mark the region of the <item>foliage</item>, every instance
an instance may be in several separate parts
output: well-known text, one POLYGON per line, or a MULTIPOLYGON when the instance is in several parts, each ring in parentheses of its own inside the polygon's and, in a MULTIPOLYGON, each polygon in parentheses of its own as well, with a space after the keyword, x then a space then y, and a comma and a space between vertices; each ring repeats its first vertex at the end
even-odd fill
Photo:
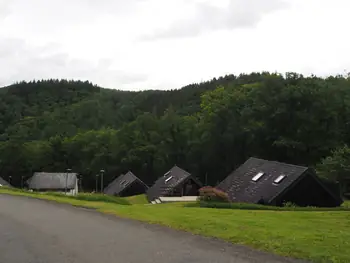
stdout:
POLYGON ((345 263, 350 262, 350 255, 348 246, 350 239, 349 213, 342 211, 278 211, 231 209, 219 209, 184 207, 178 204, 148 205, 118 205, 113 203, 93 202, 53 196, 18 192, 11 192, 15 194, 30 195, 34 197, 47 199, 63 203, 92 208, 98 211, 114 215, 171 227, 210 237, 216 237, 237 244, 246 245, 258 249, 290 257, 302 258, 314 262, 330 262, 345 263))
POLYGON ((348 200, 346 200, 343 204, 342 206, 346 208, 350 208, 350 201, 348 200))
POLYGON ((342 193, 350 193, 350 148, 346 145, 336 149, 332 151, 331 155, 323 159, 317 167, 319 174, 325 178, 335 181, 339 182, 342 188, 342 193))
POLYGON ((297 205, 291 202, 286 202, 282 205, 285 207, 297 207, 297 205))
POLYGON ((228 196, 227 193, 213 187, 207 186, 206 187, 202 187, 199 191, 200 196, 199 199, 200 201, 211 202, 229 202, 228 196))
MULTIPOLYGON (((264 72, 225 76, 202 83, 190 85, 178 90, 133 92, 103 89, 87 82, 56 80, 22 82, 0 89, 0 175, 6 180, 11 176, 11 183, 18 187, 36 171, 61 172, 69 168, 79 173, 84 191, 94 190, 96 183, 96 175, 101 169, 105 169, 104 186, 117 176, 130 170, 150 185, 167 170, 175 164, 185 169, 208 185, 215 185, 251 156, 303 165, 314 166, 324 162, 322 171, 336 169, 341 172, 334 164, 333 160, 342 160, 336 152, 350 141, 350 78, 342 76, 320 78, 313 76, 306 77, 295 73, 282 74, 264 72), (332 162, 321 161, 328 156, 332 156, 332 162)), ((338 179, 339 175, 332 174, 324 176, 338 179)))

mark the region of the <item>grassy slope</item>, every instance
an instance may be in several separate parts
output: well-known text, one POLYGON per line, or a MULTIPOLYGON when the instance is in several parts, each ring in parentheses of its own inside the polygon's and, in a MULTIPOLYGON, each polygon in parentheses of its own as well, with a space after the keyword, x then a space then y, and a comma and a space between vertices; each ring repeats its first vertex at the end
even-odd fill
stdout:
MULTIPOLYGON (((146 205, 142 204, 128 205, 120 205, 112 203, 87 201, 64 197, 17 192, 1 189, 0 192, 37 197, 75 205, 95 208, 99 211, 133 219, 164 225, 202 235, 221 238, 236 244, 241 244, 282 255, 307 259, 317 262, 350 262, 350 253, 348 249, 350 245, 350 212, 346 211, 311 212, 299 211, 279 211, 216 209, 207 208, 187 207, 181 204, 146 205)), ((143 199, 140 196, 134 199, 143 199)), ((345 205, 350 206, 349 202, 345 205)))
POLYGON ((124 198, 129 202, 129 203, 133 205, 138 204, 148 204, 148 199, 147 201, 146 195, 142 194, 143 195, 138 195, 124 198))

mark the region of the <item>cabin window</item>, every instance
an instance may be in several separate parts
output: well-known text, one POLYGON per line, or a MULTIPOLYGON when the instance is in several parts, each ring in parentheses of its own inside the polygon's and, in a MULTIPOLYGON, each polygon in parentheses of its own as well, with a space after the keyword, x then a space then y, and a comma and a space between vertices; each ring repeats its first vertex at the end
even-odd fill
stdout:
POLYGON ((285 175, 280 175, 276 180, 275 178, 274 183, 277 184, 278 184, 283 181, 286 176, 285 175))
POLYGON ((165 180, 165 183, 169 182, 173 177, 174 176, 171 176, 165 180))
POLYGON ((252 181, 257 182, 260 178, 261 180, 261 177, 266 173, 262 172, 259 172, 259 173, 255 175, 252 179, 252 181))

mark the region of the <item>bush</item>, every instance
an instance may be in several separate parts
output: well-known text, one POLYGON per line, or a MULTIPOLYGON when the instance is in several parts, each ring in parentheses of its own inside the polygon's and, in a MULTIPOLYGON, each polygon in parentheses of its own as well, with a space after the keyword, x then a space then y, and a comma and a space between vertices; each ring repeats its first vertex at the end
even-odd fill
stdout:
POLYGON ((283 207, 297 207, 297 205, 291 202, 285 202, 284 204, 283 202, 283 207))
POLYGON ((213 187, 207 186, 202 188, 199 191, 200 196, 199 199, 200 201, 211 202, 221 202, 228 203, 229 201, 228 195, 224 192, 220 190, 213 187))

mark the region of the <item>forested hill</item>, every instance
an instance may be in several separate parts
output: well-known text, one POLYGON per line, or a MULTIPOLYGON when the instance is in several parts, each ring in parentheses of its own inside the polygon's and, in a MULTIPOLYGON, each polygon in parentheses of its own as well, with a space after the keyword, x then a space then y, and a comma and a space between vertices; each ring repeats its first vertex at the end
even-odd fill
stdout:
POLYGON ((228 84, 235 76, 229 76, 215 81, 200 84, 194 84, 179 90, 165 91, 152 91, 134 92, 103 89, 88 82, 59 80, 54 80, 18 83, 11 86, 0 89, 0 135, 2 140, 16 137, 21 140, 30 140, 47 139, 55 135, 72 136, 80 131, 97 130, 104 128, 118 128, 123 124, 134 120, 137 116, 146 112, 151 112, 158 116, 163 115, 165 111, 171 105, 176 112, 181 115, 188 115, 200 111, 200 96, 204 91, 215 89, 218 83, 228 84))
POLYGON ((59 80, 51 80, 19 83, 0 89, 0 174, 5 180, 12 176, 12 182, 18 186, 35 171, 63 171, 70 168, 82 175, 84 189, 93 189, 96 174, 102 168, 106 170, 106 184, 114 177, 131 170, 147 183, 151 183, 175 164, 186 169, 203 181, 208 177, 208 184, 214 184, 224 178, 228 172, 252 156, 317 167, 322 173, 333 177, 339 175, 333 173, 335 161, 343 163, 350 151, 345 145, 350 143, 350 79, 341 75, 324 79, 313 76, 306 77, 293 73, 285 74, 253 73, 248 75, 230 75, 199 84, 193 84, 178 90, 133 92, 103 89, 88 82, 59 80))

